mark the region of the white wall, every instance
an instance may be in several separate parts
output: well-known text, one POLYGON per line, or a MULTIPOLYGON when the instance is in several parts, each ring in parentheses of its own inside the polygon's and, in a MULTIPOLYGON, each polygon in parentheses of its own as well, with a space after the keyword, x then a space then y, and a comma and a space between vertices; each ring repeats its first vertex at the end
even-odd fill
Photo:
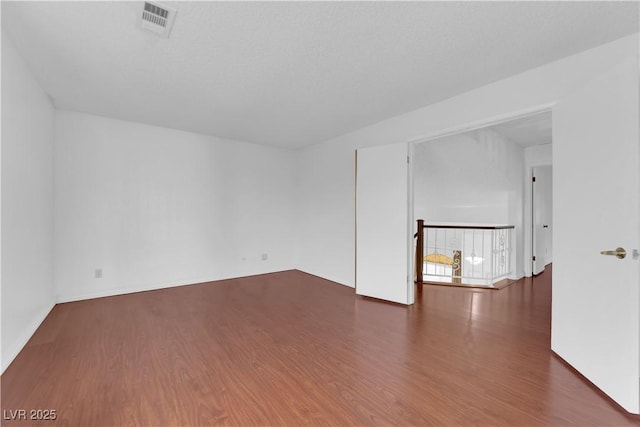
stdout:
POLYGON ((55 111, 55 283, 58 301, 63 301, 291 269, 295 267, 294 261, 293 152, 180 131, 67 111, 55 111), (95 278, 95 269, 102 269, 103 278, 95 278), (263 252, 268 254, 268 260, 260 259, 263 252))
POLYGON ((422 140, 432 136, 463 128, 475 123, 479 125, 510 116, 515 112, 522 112, 551 105, 567 93, 606 70, 612 63, 616 63, 629 52, 635 52, 636 34, 563 59, 400 116, 395 117, 303 150, 299 154, 298 182, 299 214, 304 232, 300 234, 300 269, 353 287, 354 277, 354 150, 361 147, 403 142, 410 140, 422 140))
POLYGON ((2 37, 2 108, 1 227, 2 231, 1 312, 2 346, 1 363, 3 372, 27 341, 54 305, 54 293, 52 283, 53 193, 53 134, 54 112, 51 101, 40 87, 11 43, 3 32, 2 37))
POLYGON ((353 287, 355 287, 355 148, 350 144, 345 146, 321 144, 297 152, 297 206, 299 250, 297 263, 298 269, 353 287))
POLYGON ((519 278, 523 276, 523 249, 524 245, 523 210, 523 198, 525 173, 524 164, 524 149, 491 129, 479 129, 465 133, 453 135, 417 144, 414 153, 414 217, 429 222, 461 223, 504 224, 514 225, 512 260, 512 278, 519 278))
POLYGON ((530 168, 536 166, 544 166, 552 164, 552 144, 545 144, 532 146, 525 148, 525 167, 530 168))

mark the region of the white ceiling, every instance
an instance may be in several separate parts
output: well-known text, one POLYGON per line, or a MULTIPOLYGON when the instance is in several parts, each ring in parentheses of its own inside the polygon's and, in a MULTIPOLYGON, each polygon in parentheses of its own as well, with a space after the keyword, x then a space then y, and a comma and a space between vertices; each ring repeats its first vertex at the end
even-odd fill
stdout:
POLYGON ((491 126, 491 129, 497 132, 523 147, 527 147, 552 143, 552 115, 550 111, 532 115, 491 126))
POLYGON ((36 76, 57 107, 269 145, 294 148, 313 144, 446 98, 638 31, 638 2, 211 2, 165 2, 179 11, 170 39, 160 38, 138 27, 143 2, 2 2, 2 26, 27 61, 36 76))

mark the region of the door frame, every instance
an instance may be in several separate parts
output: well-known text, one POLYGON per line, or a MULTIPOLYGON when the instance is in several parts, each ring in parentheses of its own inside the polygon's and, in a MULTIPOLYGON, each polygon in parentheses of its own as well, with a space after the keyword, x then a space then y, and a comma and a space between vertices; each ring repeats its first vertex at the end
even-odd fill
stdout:
MULTIPOLYGON (((527 181, 531 183, 529 187, 530 195, 529 199, 531 209, 525 209, 525 217, 529 216, 530 220, 529 229, 531 233, 525 233, 525 244, 527 244, 526 239, 527 234, 530 239, 528 243, 530 248, 529 265, 531 269, 531 275, 526 275, 527 270, 525 268, 525 277, 534 276, 533 272, 534 270, 533 266, 534 262, 532 258, 534 253, 535 235, 535 226, 534 222, 535 216, 535 195, 533 189, 534 183, 533 179, 534 175, 535 168, 548 167, 553 171, 553 164, 545 163, 535 164, 530 165, 528 169, 529 176, 527 181)), ((526 206, 526 196, 525 198, 525 208, 526 206)), ((553 233, 553 227, 550 232, 553 233)), ((525 228, 526 226, 526 220, 525 222, 525 228)), ((546 265, 546 259, 545 261, 545 267, 546 265)), ((553 181, 553 174, 552 179, 553 181)))
MULTIPOLYGON (((535 105, 531 107, 481 119, 442 129, 432 133, 417 137, 409 138, 407 141, 411 155, 411 159, 410 166, 413 171, 413 151, 416 144, 424 143, 438 139, 480 129, 542 113, 549 112, 553 115, 552 111, 557 101, 535 105)), ((523 224, 524 230, 523 253, 524 261, 523 265, 524 269, 524 276, 529 278, 532 274, 532 246, 533 242, 529 232, 525 230, 532 229, 533 218, 531 209, 526 209, 532 195, 527 194, 532 190, 525 185, 523 209, 524 213, 523 224)), ((412 237, 415 230, 415 221, 413 209, 409 214, 411 220, 410 228, 412 237)), ((413 192, 414 185, 412 172, 409 184, 411 191, 413 192)), ((530 176, 526 179, 531 180, 532 167, 529 167, 527 172, 530 176)), ((531 166, 544 166, 536 164, 531 166)))
POLYGON ((428 134, 410 138, 405 141, 411 144, 416 144, 426 142, 432 140, 454 135, 488 127, 533 115, 546 112, 551 112, 553 108, 558 102, 554 101, 549 103, 539 104, 525 109, 517 110, 508 113, 492 116, 477 120, 442 129, 428 134))

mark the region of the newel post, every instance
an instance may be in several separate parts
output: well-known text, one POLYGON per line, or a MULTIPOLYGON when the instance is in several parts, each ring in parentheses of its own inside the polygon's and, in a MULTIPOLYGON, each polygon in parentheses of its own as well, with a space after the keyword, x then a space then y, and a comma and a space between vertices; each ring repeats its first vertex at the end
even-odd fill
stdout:
POLYGON ((416 258, 415 262, 416 276, 416 282, 423 282, 423 274, 424 252, 424 219, 417 219, 417 230, 416 237, 417 235, 416 244, 416 252, 415 250, 416 258))

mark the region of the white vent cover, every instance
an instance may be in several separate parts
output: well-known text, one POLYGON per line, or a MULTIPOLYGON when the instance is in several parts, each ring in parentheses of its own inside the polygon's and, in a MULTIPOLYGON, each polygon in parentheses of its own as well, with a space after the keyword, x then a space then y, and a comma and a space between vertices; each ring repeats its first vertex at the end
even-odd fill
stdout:
POLYGON ((148 1, 144 3, 141 20, 141 27, 164 37, 168 39, 176 14, 176 9, 170 8, 156 2, 148 1))

